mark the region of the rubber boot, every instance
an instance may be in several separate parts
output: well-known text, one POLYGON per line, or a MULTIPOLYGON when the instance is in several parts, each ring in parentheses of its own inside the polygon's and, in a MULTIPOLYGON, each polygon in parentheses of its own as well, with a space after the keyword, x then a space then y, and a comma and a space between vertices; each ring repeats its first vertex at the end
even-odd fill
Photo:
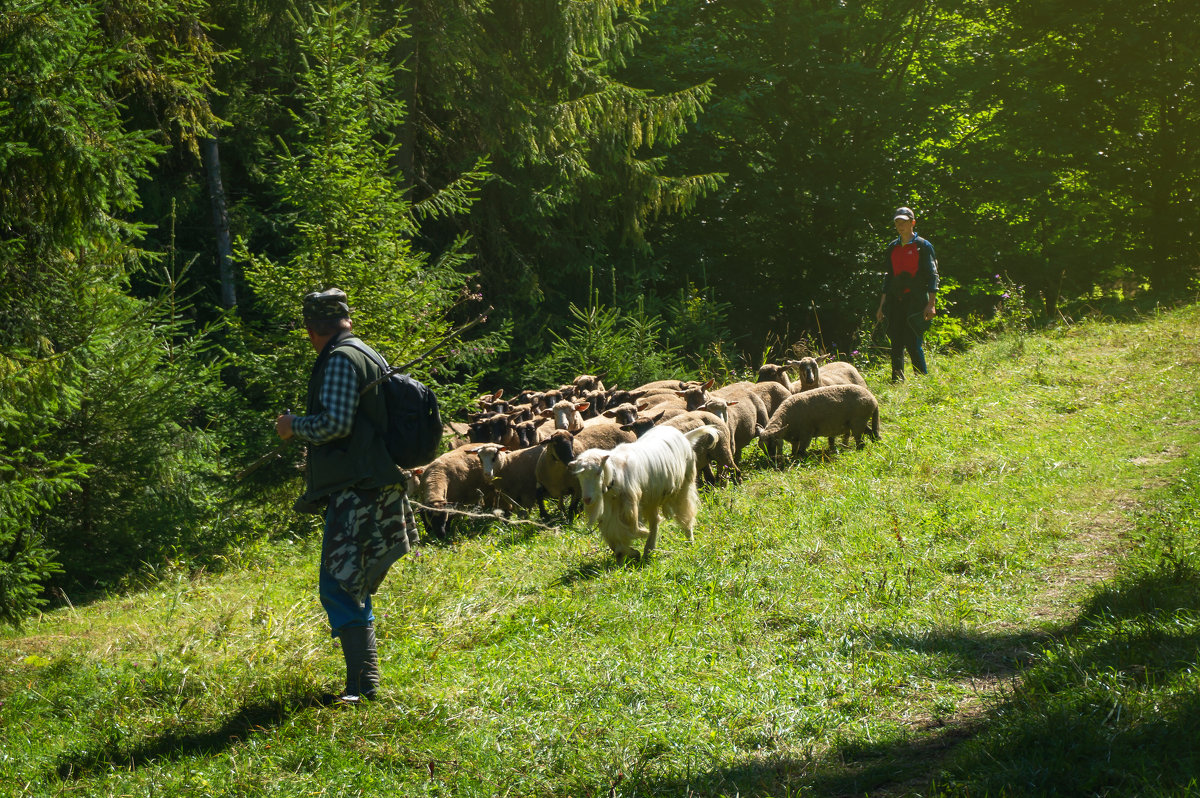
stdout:
POLYGON ((380 678, 377 655, 375 631, 372 625, 354 625, 341 628, 339 634, 347 671, 345 692, 338 699, 343 703, 354 704, 375 699, 380 678))

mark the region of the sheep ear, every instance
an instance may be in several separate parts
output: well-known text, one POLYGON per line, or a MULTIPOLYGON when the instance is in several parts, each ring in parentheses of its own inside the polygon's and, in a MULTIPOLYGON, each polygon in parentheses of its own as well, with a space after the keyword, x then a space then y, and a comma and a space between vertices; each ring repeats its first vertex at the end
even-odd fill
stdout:
POLYGON ((508 452, 511 450, 506 446, 501 445, 499 449, 500 452, 508 452))
POLYGON ((733 406, 739 403, 738 400, 728 400, 726 404, 728 405, 726 406, 733 406))
POLYGON ((649 407, 649 402, 641 402, 636 405, 636 407, 639 412, 649 407))
POLYGON ((502 397, 504 390, 503 388, 499 388, 492 396, 492 400, 498 400, 502 397))
POLYGON ((549 409, 541 411, 540 415, 544 418, 548 419, 553 417, 554 413, 552 409, 549 409))
POLYGON ((829 353, 825 353, 816 358, 819 363, 827 362, 830 360, 831 356, 829 353))
POLYGON ((424 467, 417 467, 419 468, 414 468, 410 470, 411 475, 419 477, 424 473, 425 469, 424 467))
POLYGON ((468 453, 477 454, 482 447, 475 446, 477 447, 472 447, 464 450, 468 453))
POLYGON ((678 396, 682 398, 686 398, 686 391, 675 391, 674 393, 678 396))
POLYGON ((581 412, 587 410, 590 406, 590 402, 584 402, 576 405, 575 409, 581 412))
POLYGON ((709 390, 713 386, 715 382, 715 378, 711 378, 708 382, 704 383, 701 387, 705 390, 709 390))

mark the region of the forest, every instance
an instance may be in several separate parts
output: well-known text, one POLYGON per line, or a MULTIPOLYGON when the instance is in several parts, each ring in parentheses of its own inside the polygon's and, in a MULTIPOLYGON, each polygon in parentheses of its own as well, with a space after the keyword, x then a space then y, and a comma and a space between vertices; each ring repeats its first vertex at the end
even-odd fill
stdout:
POLYGON ((136 587, 171 567, 218 568, 239 545, 309 524, 290 510, 298 485, 295 450, 240 481, 234 474, 276 445, 274 416, 301 404, 313 355, 299 319, 303 294, 336 285, 349 293, 358 330, 394 363, 408 361, 478 315, 487 319, 412 370, 438 391, 446 417, 458 417, 480 390, 557 385, 586 370, 625 385, 678 374, 736 377, 789 353, 822 353, 867 363, 885 351, 874 317, 894 207, 910 206, 938 254, 943 280, 930 346, 961 350, 1019 313, 1043 326, 1119 302, 1169 303, 1194 296, 1200 271, 1200 88, 1200 8, 1195 3, 1037 0, 424 0, 336 4, 242 0, 5 0, 0 22, 0 618, 14 625, 46 605, 136 587))

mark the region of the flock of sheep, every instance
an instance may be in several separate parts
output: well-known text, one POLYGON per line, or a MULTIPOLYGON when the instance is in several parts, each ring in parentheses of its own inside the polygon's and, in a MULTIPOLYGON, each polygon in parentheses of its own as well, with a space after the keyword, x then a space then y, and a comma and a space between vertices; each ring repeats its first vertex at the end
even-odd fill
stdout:
POLYGON ((755 439, 775 462, 783 461, 782 443, 790 443, 792 458, 804 457, 812 438, 826 437, 832 450, 839 435, 861 447, 864 434, 879 440, 879 405, 855 366, 841 361, 820 365, 813 357, 761 366, 757 383, 739 382, 717 388, 710 382, 658 381, 631 390, 605 389, 600 376, 582 374, 569 385, 546 391, 524 391, 509 402, 500 391, 479 398, 481 410, 471 416, 455 446, 423 468, 413 469, 409 489, 421 503, 427 534, 443 538, 455 506, 476 505, 529 514, 535 507, 548 519, 546 499, 554 499, 570 521, 581 507, 619 559, 639 557, 633 543, 644 538, 643 558, 655 549, 660 513, 672 518, 684 528, 690 541, 698 503, 697 485, 701 479, 712 485, 741 480, 739 463, 742 450, 755 439), (793 383, 788 370, 796 368, 800 379, 793 383))

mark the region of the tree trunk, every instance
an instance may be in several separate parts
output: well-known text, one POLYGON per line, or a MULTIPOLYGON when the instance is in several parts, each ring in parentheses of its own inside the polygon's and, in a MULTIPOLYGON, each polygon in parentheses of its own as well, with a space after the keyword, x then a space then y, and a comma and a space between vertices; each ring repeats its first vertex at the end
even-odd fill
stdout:
POLYGON ((221 302, 223 307, 230 309, 237 305, 236 290, 233 269, 229 221, 220 169, 218 143, 215 137, 201 138, 201 145, 212 209, 214 226, 216 234, 217 256, 221 288, 221 302))

